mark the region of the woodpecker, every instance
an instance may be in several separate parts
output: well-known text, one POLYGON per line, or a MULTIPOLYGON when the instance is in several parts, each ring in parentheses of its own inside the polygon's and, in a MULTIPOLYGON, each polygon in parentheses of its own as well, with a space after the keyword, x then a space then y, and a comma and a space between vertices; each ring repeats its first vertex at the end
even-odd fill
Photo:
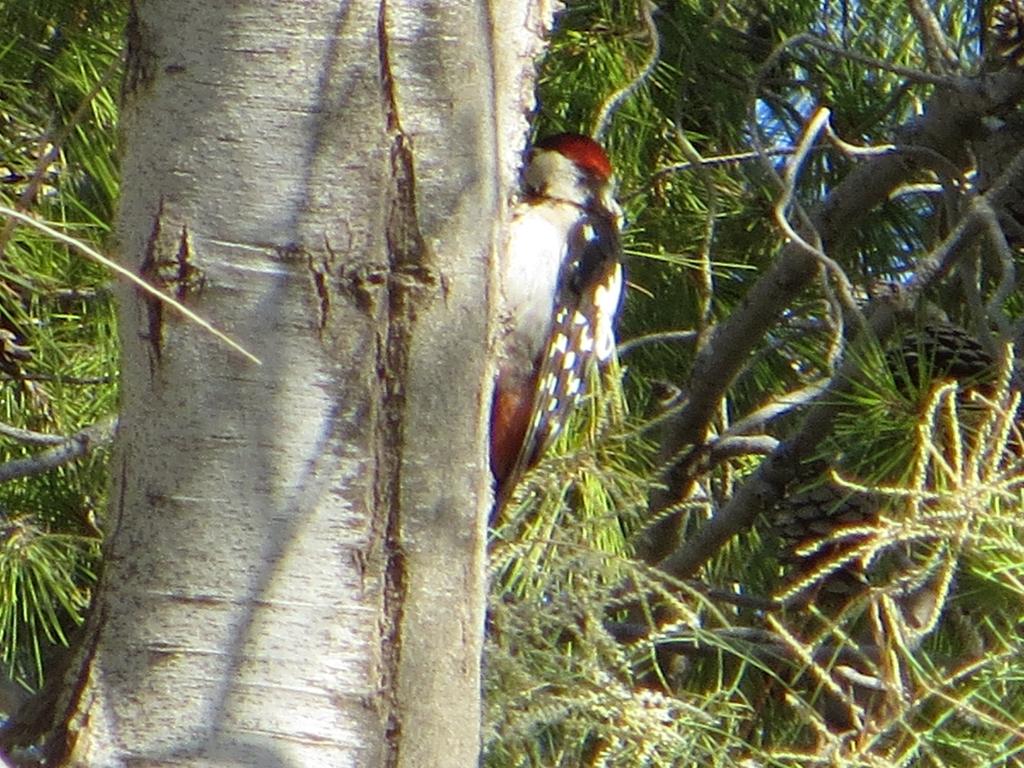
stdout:
POLYGON ((602 147, 590 138, 575 134, 558 134, 534 143, 522 174, 522 198, 514 210, 501 268, 501 325, 498 369, 492 406, 490 459, 500 507, 523 472, 535 464, 560 431, 573 407, 581 400, 589 372, 595 363, 607 363, 615 353, 614 323, 624 293, 620 237, 621 211, 613 196, 612 166, 602 147))

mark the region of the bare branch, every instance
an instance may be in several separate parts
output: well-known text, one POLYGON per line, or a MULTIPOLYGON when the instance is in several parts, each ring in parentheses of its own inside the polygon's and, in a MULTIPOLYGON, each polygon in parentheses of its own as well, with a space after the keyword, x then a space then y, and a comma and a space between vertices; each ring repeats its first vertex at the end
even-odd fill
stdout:
MULTIPOLYGON (((780 497, 802 461, 811 455, 822 439, 829 434, 843 396, 849 391, 858 373, 859 362, 851 360, 845 364, 808 413, 799 431, 774 451, 705 526, 659 564, 674 577, 690 576, 730 538, 751 525, 758 515, 766 512, 780 497)), ((1024 176, 1024 150, 1021 150, 988 193, 974 201, 949 237, 927 258, 922 260, 915 275, 905 290, 904 298, 909 304, 950 270, 982 227, 984 206, 998 207, 1005 196, 1013 193, 1013 181, 1024 176)), ((891 333, 897 308, 889 302, 879 302, 869 321, 868 332, 882 341, 891 333)))
POLYGON ((0 483, 16 479, 40 475, 83 456, 95 448, 107 445, 113 440, 117 424, 117 416, 111 416, 103 419, 64 440, 61 444, 30 457, 10 461, 0 466, 0 483))
POLYGON ((725 459, 751 455, 770 455, 778 446, 779 442, 776 438, 766 435, 758 435, 756 436, 728 436, 711 442, 710 451, 712 463, 717 463, 725 459))
POLYGON ((831 44, 812 34, 802 34, 783 42, 779 47, 780 52, 786 47, 794 47, 801 44, 806 44, 848 59, 885 71, 899 75, 911 82, 929 84, 953 88, 959 88, 965 84, 964 79, 954 76, 930 73, 914 68, 900 66, 884 60, 862 54, 856 51, 831 44))
POLYGON ((48 434, 20 428, 0 422, 0 435, 22 443, 39 446, 48 446, 61 445, 65 443, 69 440, 68 436, 48 434))
MULTIPOLYGON (((749 161, 760 161, 763 156, 780 157, 792 155, 796 150, 790 147, 767 148, 762 152, 750 151, 711 156, 701 158, 699 162, 687 161, 673 164, 657 170, 652 178, 656 178, 692 168, 698 165, 706 167, 715 167, 741 163, 749 161)), ((823 143, 814 147, 815 152, 828 148, 823 143)))
POLYGON ((1005 312, 1004 304, 1014 291, 1016 280, 1016 274, 1013 254, 1000 223, 996 211, 984 197, 978 201, 978 210, 983 219, 985 233, 999 261, 1000 273, 997 288, 985 305, 985 315, 995 323, 1004 339, 1012 338, 1011 323, 1005 312))
MULTIPOLYGON (((680 409, 673 429, 667 429, 660 455, 668 467, 661 479, 661 488, 651 493, 651 515, 656 516, 688 495, 697 461, 718 404, 755 347, 796 295, 807 286, 816 272, 817 260, 804 249, 790 243, 748 291, 743 306, 712 331, 707 343, 698 351, 691 372, 686 405, 680 409)), ((901 132, 908 143, 952 158, 962 149, 965 127, 977 123, 983 115, 1015 103, 1024 91, 1024 75, 1000 73, 969 94, 937 92, 924 115, 901 132)), ((904 154, 898 152, 873 157, 852 171, 810 215, 825 248, 852 232, 892 190, 909 180, 917 169, 904 154)), ((717 546, 753 519, 761 505, 756 503, 759 493, 773 498, 779 489, 764 479, 772 465, 781 470, 779 462, 768 459, 754 481, 748 482, 728 506, 729 514, 739 514, 739 525, 718 522, 719 517, 728 518, 724 510, 707 526, 718 530, 694 538, 665 564, 674 573, 691 573, 709 555, 696 551, 699 547, 717 546)), ((979 216, 965 214, 949 237, 919 264, 911 286, 917 291, 945 275, 962 253, 964 243, 979 232, 979 216)), ((652 530, 639 554, 649 561, 659 561, 675 547, 679 521, 661 517, 656 530, 652 530)), ((997 209, 1012 180, 1024 166, 1024 159, 1018 157, 985 197, 997 209)), ((820 413, 805 426, 810 431, 797 445, 816 445, 821 433, 811 438, 809 433, 829 426, 831 420, 820 413)), ((791 448, 787 443, 776 454, 791 448)))
MULTIPOLYGON (((784 176, 779 178, 772 168, 768 169, 780 185, 782 192, 773 209, 775 220, 791 242, 804 249, 821 263, 838 284, 841 308, 861 322, 863 321, 852 295, 852 286, 842 267, 825 253, 820 237, 808 215, 799 203, 794 203, 797 181, 804 162, 814 142, 822 131, 835 135, 829 128, 830 110, 821 106, 808 122, 795 153, 787 163, 784 176), (809 242, 789 223, 786 212, 792 206, 800 220, 801 226, 815 242, 809 242)), ((842 315, 837 313, 837 318, 841 323, 842 315)))
POLYGON ((940 22, 925 0, 908 0, 908 8, 916 23, 920 33, 929 70, 937 74, 946 74, 955 71, 959 68, 959 61, 954 49, 942 29, 940 22))

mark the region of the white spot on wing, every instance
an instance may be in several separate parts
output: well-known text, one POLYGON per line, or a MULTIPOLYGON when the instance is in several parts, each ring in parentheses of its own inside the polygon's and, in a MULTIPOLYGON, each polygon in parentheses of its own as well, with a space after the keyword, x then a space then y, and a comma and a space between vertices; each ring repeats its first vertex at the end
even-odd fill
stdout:
POLYGON ((600 362, 606 362, 611 356, 615 347, 615 341, 613 325, 615 315, 620 303, 622 291, 622 274, 621 265, 616 264, 606 283, 598 287, 594 292, 595 315, 595 355, 600 362))

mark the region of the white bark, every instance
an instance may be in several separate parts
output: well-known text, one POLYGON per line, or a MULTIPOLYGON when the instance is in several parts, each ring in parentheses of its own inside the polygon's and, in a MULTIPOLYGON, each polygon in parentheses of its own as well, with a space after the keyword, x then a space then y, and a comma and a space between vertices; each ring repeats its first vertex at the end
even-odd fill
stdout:
POLYGON ((523 95, 530 83, 527 49, 536 45, 546 13, 524 25, 526 2, 348 3, 280 3, 153 0, 141 3, 130 30, 124 113, 124 183, 119 228, 121 258, 185 300, 263 360, 258 368, 170 312, 126 291, 123 308, 124 392, 106 563, 79 675, 63 710, 68 732, 54 742, 74 765, 470 766, 479 749, 479 668, 484 602, 484 524, 489 497, 485 453, 489 270, 523 129, 523 95))

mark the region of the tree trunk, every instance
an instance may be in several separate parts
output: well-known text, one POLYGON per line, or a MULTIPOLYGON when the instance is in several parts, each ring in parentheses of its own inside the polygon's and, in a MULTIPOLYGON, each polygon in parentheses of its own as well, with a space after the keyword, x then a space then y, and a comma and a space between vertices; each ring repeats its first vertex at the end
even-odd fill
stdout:
POLYGON ((61 705, 52 750, 69 765, 460 766, 476 765, 479 747, 479 671, 485 590, 484 531, 490 497, 484 447, 489 391, 490 268, 523 129, 531 60, 544 20, 527 21, 523 3, 375 2, 278 4, 151 0, 135 7, 129 28, 123 116, 124 182, 118 230, 121 259, 227 332, 263 362, 256 366, 166 306, 126 290, 122 307, 123 403, 104 571, 81 655, 61 705))

